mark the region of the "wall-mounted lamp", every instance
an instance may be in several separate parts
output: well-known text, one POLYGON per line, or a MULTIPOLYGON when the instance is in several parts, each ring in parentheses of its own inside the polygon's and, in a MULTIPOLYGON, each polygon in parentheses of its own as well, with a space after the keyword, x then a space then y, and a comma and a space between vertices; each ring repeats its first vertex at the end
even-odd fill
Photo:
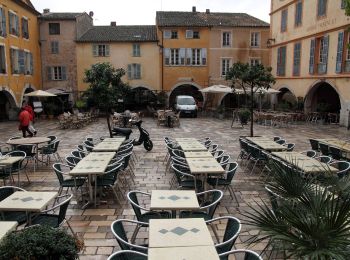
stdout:
POLYGON ((272 43, 275 43, 276 41, 276 39, 274 38, 269 38, 267 41, 267 47, 271 47, 272 43))

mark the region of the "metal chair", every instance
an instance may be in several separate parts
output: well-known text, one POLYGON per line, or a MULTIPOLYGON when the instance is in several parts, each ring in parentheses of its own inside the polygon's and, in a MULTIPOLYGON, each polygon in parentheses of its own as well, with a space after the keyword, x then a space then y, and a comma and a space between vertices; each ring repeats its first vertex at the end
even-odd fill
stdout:
POLYGON ((183 165, 173 163, 172 162, 171 167, 174 171, 175 175, 178 185, 177 189, 193 189, 197 191, 198 190, 202 188, 202 182, 201 180, 197 180, 195 176, 189 173, 189 168, 183 165))
POLYGON ((310 144, 312 149, 313 150, 317 152, 321 151, 320 150, 319 145, 319 141, 315 139, 309 139, 310 144))
POLYGON ((75 150, 71 151, 72 156, 76 157, 81 158, 81 159, 85 157, 87 155, 83 152, 78 150, 75 150))
POLYGON ((322 154, 322 155, 329 156, 330 156, 329 147, 328 145, 320 142, 319 144, 319 148, 322 154))
MULTIPOLYGON (((20 224, 18 225, 24 224, 27 220, 27 216, 26 212, 16 211, 2 211, 0 215, 0 219, 3 221, 16 221, 20 224)), ((21 191, 25 192, 27 191, 19 187, 11 186, 2 186, 4 187, 0 187, 0 201, 4 200, 15 192, 17 191, 21 191)))
POLYGON ((224 154, 223 156, 217 159, 217 161, 224 169, 226 166, 229 162, 231 158, 230 157, 228 154, 224 154))
POLYGON ((282 139, 280 139, 274 142, 278 143, 276 144, 284 145, 286 142, 286 140, 282 139))
POLYGON ((273 138, 273 142, 274 140, 275 142, 281 139, 283 139, 279 136, 274 136, 273 138))
POLYGON ((81 159, 82 158, 80 158, 73 156, 67 156, 65 159, 65 160, 71 169, 73 169, 81 159))
POLYGON ((319 156, 314 158, 320 161, 320 162, 328 164, 332 162, 332 158, 328 156, 319 156))
POLYGON ((239 206, 239 203, 233 188, 232 185, 232 181, 234 176, 236 172, 238 167, 238 163, 236 162, 231 162, 230 164, 229 162, 227 169, 225 173, 226 177, 212 178, 208 178, 207 181, 208 184, 215 188, 218 186, 223 186, 224 188, 223 192, 226 192, 224 191, 228 190, 232 199, 234 198, 235 199, 238 206, 239 206))
POLYGON ((107 260, 143 260, 147 260, 148 258, 148 256, 146 254, 135 251, 129 250, 122 250, 117 252, 116 252, 109 256, 107 260))
POLYGON ((16 174, 18 175, 18 181, 17 185, 20 186, 20 176, 22 171, 24 171, 24 172, 29 183, 30 183, 30 180, 28 175, 26 171, 26 168, 28 161, 24 164, 24 161, 26 157, 26 153, 23 151, 19 151, 15 150, 17 151, 13 151, 7 154, 6 156, 11 156, 20 157, 24 158, 19 161, 14 163, 8 168, 5 169, 9 170, 11 175, 16 174))
POLYGON ((56 159, 56 163, 58 160, 60 163, 61 159, 58 153, 58 148, 60 141, 61 140, 55 139, 55 140, 51 142, 46 146, 41 147, 40 149, 40 153, 42 156, 42 162, 45 155, 47 157, 46 164, 48 165, 50 162, 50 156, 52 155, 56 159))
POLYGON ((202 192, 196 194, 199 202, 203 196, 204 198, 208 196, 209 198, 210 199, 206 199, 202 202, 198 211, 181 211, 179 215, 181 219, 182 218, 204 218, 205 221, 213 219, 214 214, 217 207, 223 196, 223 192, 220 190, 211 190, 202 192))
POLYGON ((293 143, 287 143, 289 144, 285 144, 283 145, 287 147, 287 151, 291 152, 291 150, 292 152, 295 146, 295 144, 293 143))
POLYGON ((263 260, 263 259, 260 255, 253 251, 244 249, 238 249, 236 250, 232 250, 228 252, 220 254, 219 253, 220 260, 222 260, 229 259, 227 258, 231 255, 241 254, 244 254, 244 260, 263 260))
POLYGON ((92 152, 94 147, 94 144, 91 142, 87 140, 83 142, 83 145, 88 152, 92 152))
POLYGON ((344 178, 342 177, 348 176, 348 174, 350 170, 350 163, 346 161, 337 161, 329 164, 329 166, 332 166, 338 169, 338 170, 337 174, 339 178, 344 178))
POLYGON ((222 241, 221 242, 218 236, 216 236, 217 242, 217 244, 214 244, 218 254, 221 254, 227 252, 231 250, 239 234, 241 229, 241 225, 240 220, 234 217, 230 216, 223 216, 225 217, 220 217, 210 220, 206 221, 206 225, 207 223, 213 230, 215 235, 216 232, 215 225, 222 225, 222 221, 226 221, 226 226, 222 241))
POLYGON ((136 226, 135 229, 142 226, 148 228, 148 223, 141 222, 127 219, 118 219, 111 224, 111 230, 119 245, 122 250, 133 250, 144 253, 147 253, 148 247, 148 245, 137 245, 132 242, 131 241, 130 243, 125 230, 126 225, 129 231, 133 227, 131 226, 136 226))
POLYGON ((333 146, 330 146, 328 147, 329 151, 329 155, 335 160, 342 160, 343 158, 342 150, 338 148, 333 146))
POLYGON ((21 151, 25 152, 26 156, 25 159, 27 160, 27 164, 30 161, 32 161, 33 165, 33 169, 35 173, 37 162, 38 164, 37 155, 37 150, 36 152, 37 146, 35 145, 17 145, 16 147, 16 151, 21 151))
POLYGON ((315 158, 315 157, 317 154, 317 152, 313 150, 309 150, 301 152, 301 154, 305 155, 311 158, 315 158))
POLYGON ((38 214, 34 215, 33 214, 31 218, 30 225, 28 226, 37 225, 45 225, 49 226, 53 228, 58 228, 62 226, 65 222, 67 224, 70 230, 75 237, 76 235, 73 230, 66 218, 66 212, 68 208, 70 202, 73 196, 72 194, 67 194, 57 197, 59 199, 64 198, 66 199, 55 206, 49 209, 45 210, 38 214), (50 213, 48 212, 55 212, 54 211, 59 208, 59 210, 58 214, 50 213))
POLYGON ((218 148, 218 144, 213 144, 213 143, 209 146, 208 151, 208 152, 213 153, 215 153, 216 152, 218 148))

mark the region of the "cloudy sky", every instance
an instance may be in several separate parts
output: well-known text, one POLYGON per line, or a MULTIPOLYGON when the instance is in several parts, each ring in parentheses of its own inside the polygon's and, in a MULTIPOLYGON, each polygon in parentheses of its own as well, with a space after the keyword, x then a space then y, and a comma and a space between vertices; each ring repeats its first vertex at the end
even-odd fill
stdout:
POLYGON ((108 25, 112 21, 116 21, 118 25, 155 24, 155 15, 156 11, 191 11, 192 6, 196 6, 198 11, 202 12, 209 8, 213 12, 244 12, 254 16, 263 20, 269 22, 270 0, 58 0, 31 0, 36 9, 40 12, 45 8, 49 8, 51 12, 84 12, 94 11, 94 25, 108 25))

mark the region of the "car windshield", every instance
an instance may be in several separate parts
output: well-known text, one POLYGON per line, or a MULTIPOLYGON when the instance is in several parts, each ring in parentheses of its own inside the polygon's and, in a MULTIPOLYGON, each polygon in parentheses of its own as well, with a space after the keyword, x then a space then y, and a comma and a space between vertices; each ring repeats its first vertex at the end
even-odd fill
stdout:
POLYGON ((180 98, 182 99, 178 99, 178 105, 195 105, 195 103, 193 99, 191 98, 180 98))

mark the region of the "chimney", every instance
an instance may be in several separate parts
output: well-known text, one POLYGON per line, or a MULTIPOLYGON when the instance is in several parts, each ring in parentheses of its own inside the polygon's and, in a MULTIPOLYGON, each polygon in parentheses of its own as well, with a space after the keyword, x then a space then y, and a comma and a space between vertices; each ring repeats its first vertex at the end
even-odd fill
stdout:
POLYGON ((116 21, 111 21, 110 26, 116 26, 116 21))
POLYGON ((94 12, 92 11, 90 11, 89 14, 90 17, 92 18, 94 14, 94 12))
POLYGON ((210 14, 210 9, 206 9, 206 14, 210 14))
POLYGON ((196 6, 193 6, 192 8, 192 12, 196 12, 196 6))
POLYGON ((45 14, 50 13, 50 9, 49 8, 45 8, 44 10, 43 8, 43 13, 45 14))

